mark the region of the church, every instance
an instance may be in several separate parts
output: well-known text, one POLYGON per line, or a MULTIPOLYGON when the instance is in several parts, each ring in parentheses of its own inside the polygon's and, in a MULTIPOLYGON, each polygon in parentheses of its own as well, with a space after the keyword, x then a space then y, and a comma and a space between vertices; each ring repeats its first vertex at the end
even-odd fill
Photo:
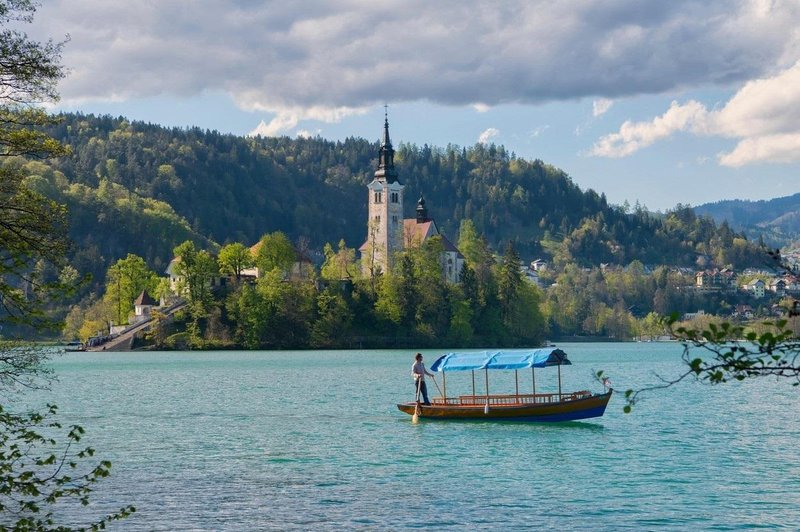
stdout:
POLYGON ((403 219, 403 194, 404 186, 399 180, 394 164, 394 151, 390 140, 388 118, 388 114, 385 118, 383 135, 379 151, 379 161, 373 179, 368 185, 368 202, 367 239, 359 249, 365 269, 373 268, 377 271, 391 271, 393 264, 394 256, 405 249, 421 245, 426 240, 435 236, 440 236, 444 247, 441 258, 442 273, 445 280, 451 283, 457 283, 464 263, 464 257, 458 250, 439 230, 433 218, 429 218, 424 198, 420 196, 416 209, 416 218, 403 219))

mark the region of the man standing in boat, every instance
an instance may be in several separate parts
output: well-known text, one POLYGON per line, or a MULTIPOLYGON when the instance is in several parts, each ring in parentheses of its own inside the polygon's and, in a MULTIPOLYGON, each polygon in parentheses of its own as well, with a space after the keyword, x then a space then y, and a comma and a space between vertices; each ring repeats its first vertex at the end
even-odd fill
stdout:
POLYGON ((412 367, 412 376, 415 383, 416 401, 419 401, 419 396, 422 396, 424 405, 430 405, 430 404, 427 394, 427 390, 425 380, 425 374, 434 377, 434 375, 426 370, 423 361, 423 355, 420 353, 416 353, 415 361, 412 367))

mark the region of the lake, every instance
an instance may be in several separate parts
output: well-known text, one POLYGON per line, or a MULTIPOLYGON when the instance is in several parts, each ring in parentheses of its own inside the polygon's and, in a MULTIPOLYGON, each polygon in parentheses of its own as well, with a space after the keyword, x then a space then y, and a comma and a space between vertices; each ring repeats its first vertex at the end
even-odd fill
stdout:
MULTIPOLYGON (((604 417, 580 422, 553 424, 412 421, 394 405, 413 398, 412 351, 369 351, 69 353, 52 360, 59 378, 51 393, 29 399, 57 402, 61 422, 82 424, 87 430, 85 441, 113 463, 112 476, 100 483, 88 509, 80 509, 74 518, 133 503, 138 510, 130 519, 111 525, 113 530, 396 530, 426 528, 438 530, 593 529, 707 529, 800 528, 800 390, 789 382, 764 379, 713 387, 692 381, 646 395, 630 414, 624 414, 622 393, 613 397, 604 417)), ((602 368, 618 390, 658 383, 657 374, 674 377, 681 369, 681 346, 675 343, 561 344, 574 364, 563 369, 564 390, 603 390, 592 375, 602 368)), ((556 391, 557 369, 537 370, 537 392, 556 391)), ((469 373, 447 378, 448 393, 471 392, 469 373)), ((514 390, 513 371, 491 376, 491 391, 514 390)), ((440 352, 423 350, 428 368, 440 352)), ((530 382, 520 376, 521 392, 530 390, 530 382)))

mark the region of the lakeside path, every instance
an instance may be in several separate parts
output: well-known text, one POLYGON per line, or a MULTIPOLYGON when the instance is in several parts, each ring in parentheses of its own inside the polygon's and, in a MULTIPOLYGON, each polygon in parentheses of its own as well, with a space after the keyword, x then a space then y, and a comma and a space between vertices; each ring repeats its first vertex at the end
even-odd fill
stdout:
MULTIPOLYGON (((133 325, 114 338, 100 345, 86 348, 86 351, 96 352, 101 351, 130 351, 134 337, 138 334, 148 329, 152 321, 152 317, 139 323, 133 325)), ((185 302, 181 302, 170 307, 164 311, 165 316, 170 317, 176 312, 184 308, 188 304, 185 302)))

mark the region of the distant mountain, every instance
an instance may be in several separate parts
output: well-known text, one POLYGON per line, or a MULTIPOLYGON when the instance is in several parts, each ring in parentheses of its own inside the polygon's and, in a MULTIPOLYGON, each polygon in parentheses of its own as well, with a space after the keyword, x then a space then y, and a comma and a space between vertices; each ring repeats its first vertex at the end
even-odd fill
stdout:
POLYGON ((782 247, 800 240, 800 193, 794 195, 768 200, 751 201, 747 200, 727 200, 701 205, 693 208, 698 215, 711 216, 718 224, 726 220, 732 229, 744 232, 750 240, 762 240, 771 247, 782 247))

